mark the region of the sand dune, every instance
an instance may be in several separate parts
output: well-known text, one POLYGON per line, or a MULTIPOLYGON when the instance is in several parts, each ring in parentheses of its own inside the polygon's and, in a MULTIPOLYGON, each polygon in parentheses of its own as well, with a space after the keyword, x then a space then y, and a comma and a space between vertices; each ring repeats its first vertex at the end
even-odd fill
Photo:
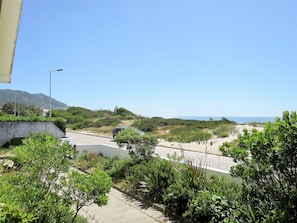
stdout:
POLYGON ((211 139, 205 142, 194 142, 188 143, 170 142, 162 140, 159 140, 159 145, 162 146, 171 147, 188 150, 200 152, 204 152, 212 154, 221 155, 219 148, 224 142, 231 142, 237 139, 238 134, 242 134, 243 133, 243 129, 247 129, 250 132, 254 129, 261 131, 263 130, 263 127, 254 127, 250 125, 237 125, 235 130, 233 134, 229 135, 228 137, 220 138, 214 137, 211 139))

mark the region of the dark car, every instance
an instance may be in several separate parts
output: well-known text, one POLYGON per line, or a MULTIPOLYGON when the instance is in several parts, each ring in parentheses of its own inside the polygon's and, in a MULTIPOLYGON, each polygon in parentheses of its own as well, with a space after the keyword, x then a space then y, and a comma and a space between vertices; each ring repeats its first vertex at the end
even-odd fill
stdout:
POLYGON ((119 127, 115 127, 117 128, 113 129, 112 133, 113 135, 113 139, 118 133, 119 132, 127 128, 131 128, 135 130, 141 134, 142 135, 146 134, 142 131, 134 127, 125 126, 121 126, 119 127))

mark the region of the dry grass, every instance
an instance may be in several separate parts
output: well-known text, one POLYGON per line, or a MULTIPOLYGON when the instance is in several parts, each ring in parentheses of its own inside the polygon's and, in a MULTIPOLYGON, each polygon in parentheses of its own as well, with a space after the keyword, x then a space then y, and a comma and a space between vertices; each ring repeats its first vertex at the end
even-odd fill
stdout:
POLYGON ((164 138, 164 136, 165 136, 171 132, 172 130, 176 128, 180 127, 182 126, 161 126, 160 128, 159 126, 155 132, 156 137, 159 138, 164 138))

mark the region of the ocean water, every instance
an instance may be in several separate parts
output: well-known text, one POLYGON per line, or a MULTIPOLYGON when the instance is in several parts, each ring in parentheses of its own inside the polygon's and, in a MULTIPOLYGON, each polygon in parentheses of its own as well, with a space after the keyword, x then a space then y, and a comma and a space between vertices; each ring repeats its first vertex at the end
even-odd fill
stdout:
MULTIPOLYGON (((223 118, 226 118, 231 121, 233 121, 239 124, 245 124, 253 122, 259 123, 274 122, 276 117, 239 117, 233 116, 235 117, 230 116, 229 118, 228 116, 223 118)), ((199 120, 208 121, 212 119, 213 120, 221 120, 223 117, 214 116, 215 117, 207 116, 181 116, 177 118, 188 120, 199 120)))

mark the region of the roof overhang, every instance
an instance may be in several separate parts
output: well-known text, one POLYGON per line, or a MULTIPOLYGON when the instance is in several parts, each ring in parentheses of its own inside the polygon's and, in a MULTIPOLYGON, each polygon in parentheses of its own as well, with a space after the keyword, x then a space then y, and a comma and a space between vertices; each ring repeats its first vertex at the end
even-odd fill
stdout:
POLYGON ((22 7, 23 0, 0 0, 0 83, 11 83, 11 77, 15 50, 19 25, 22 7))

